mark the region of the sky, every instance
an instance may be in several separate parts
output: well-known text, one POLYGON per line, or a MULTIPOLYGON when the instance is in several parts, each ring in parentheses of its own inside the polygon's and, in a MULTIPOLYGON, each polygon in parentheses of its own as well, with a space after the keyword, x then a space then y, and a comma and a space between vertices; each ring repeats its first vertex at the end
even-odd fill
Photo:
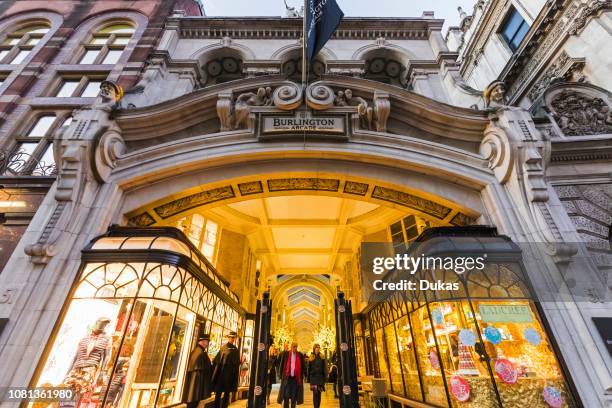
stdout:
MULTIPOLYGON (((472 11, 475 0, 336 0, 346 17, 420 17, 423 11, 434 11, 436 18, 446 19, 444 31, 450 26, 458 25, 460 20, 457 7, 461 6, 469 15, 472 11)), ((204 4, 205 11, 208 16, 285 16, 285 8, 283 0, 201 0, 204 4)), ((287 0, 288 4, 299 9, 304 0, 287 0)))

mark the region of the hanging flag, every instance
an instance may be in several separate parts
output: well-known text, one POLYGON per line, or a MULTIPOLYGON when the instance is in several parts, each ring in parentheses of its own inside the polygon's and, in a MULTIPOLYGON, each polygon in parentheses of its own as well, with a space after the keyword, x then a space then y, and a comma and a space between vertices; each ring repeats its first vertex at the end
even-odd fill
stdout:
POLYGON ((308 62, 312 60, 324 46, 334 33, 344 15, 335 0, 308 0, 305 15, 306 20, 307 54, 308 62))

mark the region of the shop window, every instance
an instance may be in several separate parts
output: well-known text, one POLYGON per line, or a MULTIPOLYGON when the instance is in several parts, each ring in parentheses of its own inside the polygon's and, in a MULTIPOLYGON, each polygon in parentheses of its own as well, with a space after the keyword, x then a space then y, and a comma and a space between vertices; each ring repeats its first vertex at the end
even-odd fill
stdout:
POLYGON ((75 78, 70 77, 62 79, 60 84, 55 93, 54 97, 96 97, 100 91, 100 87, 104 78, 84 76, 75 78))
POLYGON ((415 347, 412 335, 412 329, 408 315, 402 317, 395 322, 399 355, 399 359, 401 362, 401 371, 403 375, 406 389, 406 396, 411 399, 416 400, 422 400, 422 393, 421 389, 417 362, 416 360, 415 347))
POLYGON ((52 145, 53 133, 59 125, 57 118, 53 113, 48 115, 42 115, 37 117, 27 132, 16 137, 17 143, 10 156, 6 172, 13 175, 26 175, 49 176, 55 175, 56 171, 52 145))
POLYGON ((32 24, 7 35, 2 42, 0 46, 0 64, 20 64, 26 59, 33 49, 50 29, 49 25, 43 24, 32 24))
POLYGON ((390 324, 383 328, 384 337, 386 342, 386 346, 389 370, 391 389, 395 395, 406 396, 403 382, 402 369, 399 356, 397 344, 397 337, 395 331, 394 325, 390 324))
POLYGON ((180 403, 190 352, 201 333, 211 333, 209 353, 212 358, 217 353, 225 335, 231 330, 239 332, 243 324, 237 301, 224 299, 217 295, 218 291, 208 286, 189 271, 197 267, 188 257, 177 251, 168 261, 191 265, 186 268, 170 263, 148 262, 146 249, 158 238, 138 237, 128 238, 124 237, 102 237, 87 248, 83 267, 68 302, 66 312, 42 364, 37 384, 41 387, 61 386, 73 389, 76 394, 75 406, 102 407, 119 407, 168 406, 180 403), (113 258, 113 262, 99 262, 106 257, 113 258), (176 262, 176 255, 183 258, 176 262))
MULTIPOLYGON (((562 407, 577 407, 569 388, 540 314, 532 297, 520 258, 521 250, 504 237, 492 237, 486 226, 483 237, 468 236, 473 230, 446 227, 444 239, 435 231, 430 232, 433 242, 422 236, 410 250, 423 256, 443 250, 447 257, 451 248, 461 248, 460 242, 469 243, 471 250, 479 247, 488 257, 483 269, 475 269, 459 274, 441 267, 423 267, 408 279, 458 283, 459 290, 421 290, 417 284, 416 290, 407 291, 406 308, 398 307, 397 300, 392 297, 378 302, 369 312, 369 319, 375 326, 376 350, 382 373, 394 394, 441 407, 511 407, 520 402, 520 406, 543 406, 545 400, 562 407), (451 241, 448 237, 453 231, 465 241, 451 241), (400 384, 403 379, 405 387, 402 391, 400 384)), ((390 279, 394 274, 389 274, 384 279, 390 279)))
POLYGON ((500 34, 512 51, 517 50, 527 33, 530 27, 529 25, 515 8, 511 8, 508 13, 501 28, 500 34))
POLYGON ((85 45, 81 56, 78 62, 80 64, 116 64, 119 60, 126 46, 129 42, 135 31, 134 26, 127 24, 114 24, 96 31, 85 45))
POLYGON ((375 332, 376 352, 378 359, 380 374, 386 381, 387 390, 391 390, 391 383, 390 379, 388 366, 386 358, 387 352, 385 349, 385 346, 383 336, 383 331, 384 330, 380 329, 375 332))

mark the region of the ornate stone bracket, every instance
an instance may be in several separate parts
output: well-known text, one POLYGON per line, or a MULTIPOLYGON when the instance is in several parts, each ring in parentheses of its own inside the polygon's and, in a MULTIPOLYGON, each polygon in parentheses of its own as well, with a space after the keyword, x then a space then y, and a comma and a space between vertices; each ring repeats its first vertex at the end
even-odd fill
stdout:
POLYGON ((57 252, 57 244, 65 233, 71 230, 75 224, 84 221, 75 215, 86 195, 85 191, 107 181, 119 157, 123 154, 125 147, 117 126, 110 118, 111 113, 123 94, 122 89, 114 83, 105 81, 96 100, 92 106, 73 113, 73 122, 66 128, 60 128, 54 136, 54 154, 58 172, 55 195, 56 205, 52 215, 47 222, 40 237, 35 244, 27 245, 24 252, 30 256, 33 263, 46 264, 57 252))
POLYGON ((487 161, 499 182, 507 188, 508 196, 513 202, 514 208, 530 223, 535 226, 536 237, 531 238, 546 243, 550 254, 557 263, 568 262, 577 251, 574 247, 566 243, 552 214, 548 204, 550 196, 545 178, 545 170, 550 158, 550 141, 545 139, 537 130, 528 112, 521 108, 498 106, 490 115, 491 121, 486 130, 479 152, 487 161))

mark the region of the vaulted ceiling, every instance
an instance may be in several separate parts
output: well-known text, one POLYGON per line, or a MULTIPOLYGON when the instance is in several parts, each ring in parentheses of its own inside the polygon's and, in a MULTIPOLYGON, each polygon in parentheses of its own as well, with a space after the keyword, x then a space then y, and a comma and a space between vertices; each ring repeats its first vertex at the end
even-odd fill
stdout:
POLYGON ((224 227, 232 229, 247 235, 251 247, 261 259, 279 275, 296 274, 335 274, 346 258, 354 254, 361 241, 362 236, 370 231, 384 228, 386 222, 401 217, 402 211, 372 203, 344 198, 318 195, 288 195, 253 199, 211 209, 210 213, 224 221, 224 227))

